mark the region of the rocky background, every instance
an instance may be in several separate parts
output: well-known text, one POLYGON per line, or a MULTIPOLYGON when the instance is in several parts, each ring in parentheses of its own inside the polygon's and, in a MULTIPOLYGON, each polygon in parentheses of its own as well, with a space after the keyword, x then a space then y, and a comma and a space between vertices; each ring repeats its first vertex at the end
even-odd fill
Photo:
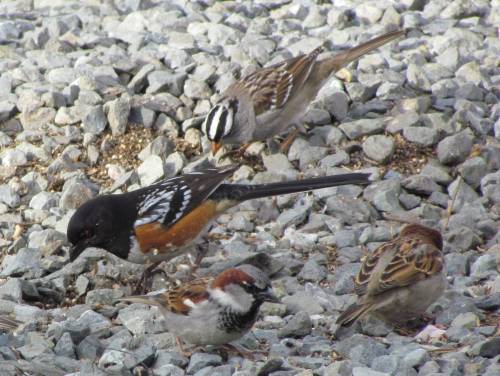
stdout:
MULTIPOLYGON (((257 1, 107 0, 17 0, 0 2, 0 311, 24 323, 15 334, 0 334, 0 375, 275 375, 365 375, 499 375, 500 240, 500 64, 500 3, 496 0, 440 0, 316 1, 261 0, 257 1), (265 264, 282 303, 262 306, 263 319, 238 344, 256 352, 254 361, 218 352, 196 352, 189 358, 181 355, 156 310, 143 305, 116 304, 115 299, 131 293, 130 283, 142 269, 92 248, 73 264, 68 264, 66 228, 70 216, 81 203, 99 193, 132 189, 210 163, 209 146, 198 128, 220 89, 251 70, 324 45, 328 51, 346 48, 396 27, 416 28, 409 36, 359 60, 325 86, 305 117, 310 133, 297 139, 286 154, 269 154, 265 145, 255 144, 233 180, 240 182, 264 182, 352 170, 371 171, 375 181, 365 189, 353 186, 248 202, 218 219, 210 236, 209 253, 199 274, 211 274, 261 252, 273 257, 265 264), (414 330, 396 329, 371 319, 335 337, 337 315, 354 300, 352 279, 364 254, 396 235, 402 223, 394 219, 417 220, 443 230, 449 289, 429 311, 435 319, 414 330)), ((164 267, 173 278, 185 275, 187 260, 183 256, 164 267)), ((167 286, 160 276, 156 276, 154 288, 167 286)))

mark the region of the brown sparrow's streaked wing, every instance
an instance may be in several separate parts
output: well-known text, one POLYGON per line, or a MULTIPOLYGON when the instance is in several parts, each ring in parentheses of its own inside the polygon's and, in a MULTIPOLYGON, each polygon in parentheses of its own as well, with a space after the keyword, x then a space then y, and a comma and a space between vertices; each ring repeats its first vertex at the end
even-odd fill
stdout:
POLYGON ((257 116, 269 110, 282 108, 293 95, 296 91, 300 89, 309 76, 313 66, 319 54, 324 50, 321 46, 308 54, 299 56, 257 71, 233 83, 226 91, 227 96, 237 95, 242 92, 248 92, 254 107, 254 113, 257 116))
POLYGON ((416 238, 400 242, 399 249, 391 260, 386 266, 382 274, 370 294, 379 294, 391 289, 411 285, 432 275, 439 273, 443 270, 443 258, 441 252, 433 245, 423 242, 422 239, 416 238))
POLYGON ((382 245, 377 248, 373 253, 364 257, 361 264, 360 270, 357 275, 355 279, 355 291, 358 296, 364 295, 367 291, 368 284, 369 284, 372 277, 372 274, 376 268, 382 254, 383 254, 389 249, 395 246, 394 243, 400 239, 396 239, 396 240, 382 245))

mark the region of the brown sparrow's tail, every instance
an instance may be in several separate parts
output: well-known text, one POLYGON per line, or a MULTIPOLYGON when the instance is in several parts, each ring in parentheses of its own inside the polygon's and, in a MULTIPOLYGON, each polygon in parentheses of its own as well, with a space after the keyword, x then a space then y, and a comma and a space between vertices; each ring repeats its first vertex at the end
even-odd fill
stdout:
POLYGON ((404 29, 402 30, 392 31, 377 37, 348 50, 340 53, 317 63, 321 64, 319 71, 327 75, 337 71, 344 66, 377 48, 384 45, 393 40, 406 35, 409 29, 404 29))
POLYGON ((247 200, 272 196, 286 194, 308 191, 324 188, 351 184, 362 185, 366 185, 370 183, 369 178, 370 174, 362 173, 350 173, 344 174, 312 178, 294 181, 290 181, 266 184, 245 185, 233 184, 221 184, 209 198, 216 200, 228 200, 236 203, 247 200))
POLYGON ((1 317, 0 315, 0 331, 12 331, 18 328, 18 326, 22 324, 21 322, 10 318, 6 316, 2 315, 1 317))
POLYGON ((337 324, 344 326, 350 326, 356 321, 367 313, 368 313, 372 306, 371 304, 363 305, 359 305, 355 303, 350 306, 343 312, 341 314, 336 321, 337 324))

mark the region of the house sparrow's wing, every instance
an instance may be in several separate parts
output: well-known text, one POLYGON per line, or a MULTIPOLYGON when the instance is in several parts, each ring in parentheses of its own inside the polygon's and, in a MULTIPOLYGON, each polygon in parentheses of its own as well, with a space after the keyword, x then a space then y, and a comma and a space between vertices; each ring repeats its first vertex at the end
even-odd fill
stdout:
POLYGON ((257 116, 268 110, 278 109, 284 106, 292 96, 294 92, 302 86, 309 76, 317 57, 323 50, 320 46, 308 54, 289 59, 266 68, 257 71, 237 81, 228 87, 225 93, 226 97, 239 93, 245 93, 251 98, 254 108, 255 115, 257 116))
POLYGON ((197 305, 208 299, 209 295, 207 291, 207 288, 214 278, 202 278, 182 285, 174 289, 168 291, 163 294, 165 299, 165 308, 174 313, 182 314, 186 315, 197 305))
POLYGON ((119 301, 127 301, 137 303, 147 304, 156 306, 173 313, 187 315, 199 304, 208 300, 209 295, 207 291, 207 287, 213 280, 213 278, 201 278, 161 293, 155 293, 148 295, 131 296, 119 299, 119 301))

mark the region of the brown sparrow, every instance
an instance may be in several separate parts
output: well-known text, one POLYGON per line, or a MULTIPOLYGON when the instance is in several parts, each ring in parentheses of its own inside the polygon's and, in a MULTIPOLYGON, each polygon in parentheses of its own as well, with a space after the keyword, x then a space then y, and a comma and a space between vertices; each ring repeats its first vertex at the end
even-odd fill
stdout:
POLYGON ((212 150, 214 155, 222 144, 246 144, 256 141, 263 141, 281 133, 291 125, 304 129, 300 122, 307 108, 331 74, 367 53, 405 34, 408 30, 397 30, 382 35, 360 45, 331 57, 318 61, 317 57, 323 51, 322 47, 317 48, 308 54, 298 56, 259 70, 233 83, 223 92, 220 100, 208 113, 201 129, 212 143, 212 150))
POLYGON ((429 306, 438 299, 445 289, 445 282, 444 259, 442 253, 443 242, 441 234, 436 230, 416 224, 405 225, 398 237, 382 245, 364 259, 359 272, 355 280, 355 290, 358 297, 358 302, 350 306, 339 316, 337 323, 345 326, 349 325, 368 314, 372 314, 388 322, 395 324, 404 323, 423 314, 429 306))
POLYGON ((190 282, 165 292, 147 295, 126 297, 119 300, 152 305, 159 307, 165 319, 167 330, 178 338, 195 345, 225 345, 240 338, 250 330, 256 320, 259 308, 264 301, 278 301, 272 292, 270 281, 266 274, 259 269, 251 265, 246 264, 235 268, 227 269, 214 278, 204 278, 190 282))

